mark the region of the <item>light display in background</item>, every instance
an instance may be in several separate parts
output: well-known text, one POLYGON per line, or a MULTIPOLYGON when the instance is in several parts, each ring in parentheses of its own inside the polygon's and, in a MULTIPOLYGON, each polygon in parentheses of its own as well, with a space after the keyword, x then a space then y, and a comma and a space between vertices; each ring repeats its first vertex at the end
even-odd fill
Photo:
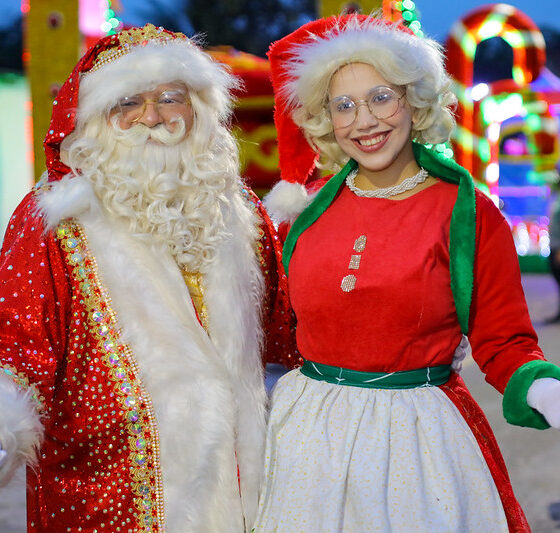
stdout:
POLYGON ((14 73, 0 73, 0 113, 3 119, 0 123, 0 246, 10 217, 17 205, 33 185, 33 141, 31 127, 31 115, 29 86, 24 76, 14 73))
POLYGON ((84 37, 84 52, 100 38, 104 36, 116 33, 123 28, 123 24, 117 13, 122 10, 119 0, 79 0, 79 27, 81 35, 84 37))
POLYGON ((272 87, 270 79, 270 66, 268 60, 240 51, 228 46, 214 47, 208 51, 216 60, 228 65, 235 75, 239 76, 243 82, 243 89, 236 94, 236 102, 234 112, 234 125, 233 130, 239 143, 240 153, 241 173, 257 194, 261 196, 280 178, 278 153, 276 140, 277 136, 273 120, 273 109, 274 103, 272 87))
POLYGON ((417 36, 422 37, 424 36, 416 8, 416 3, 412 0, 405 0, 401 1, 389 0, 384 0, 383 5, 383 15, 386 19, 395 21, 402 19, 404 24, 410 28, 417 36))
POLYGON ((22 4, 22 11, 24 23, 24 51, 22 57, 27 79, 29 84, 32 101, 34 176, 37 181, 45 169, 43 146, 43 139, 49 128, 52 107, 61 86, 78 59, 80 38, 78 28, 78 6, 76 0, 38 1, 25 0, 22 4))
POLYGON ((529 17, 511 5, 493 4, 476 9, 454 24, 447 42, 447 66, 454 82, 454 90, 458 97, 457 126, 452 142, 457 162, 466 167, 502 210, 510 222, 518 253, 522 257, 534 256, 545 257, 549 255, 548 214, 550 199, 550 183, 557 180, 555 165, 558 160, 558 115, 553 105, 560 100, 560 93, 550 84, 543 83, 543 76, 552 77, 551 73, 545 69, 545 44, 541 32, 529 17), (473 85, 474 59, 478 43, 499 36, 511 46, 513 53, 512 79, 473 85))

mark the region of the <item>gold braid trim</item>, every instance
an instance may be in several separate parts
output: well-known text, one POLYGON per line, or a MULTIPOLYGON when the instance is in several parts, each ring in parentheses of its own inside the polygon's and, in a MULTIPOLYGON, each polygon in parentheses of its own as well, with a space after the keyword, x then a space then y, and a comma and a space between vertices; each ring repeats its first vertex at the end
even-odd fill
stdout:
POLYGON ((102 51, 95 60, 93 66, 87 73, 94 72, 103 66, 125 55, 138 46, 144 46, 150 42, 156 42, 161 45, 165 45, 178 39, 185 41, 186 45, 192 42, 183 34, 179 32, 175 33, 164 31, 163 27, 156 27, 152 24, 148 23, 143 28, 133 28, 119 32, 116 36, 119 44, 115 47, 102 51))
POLYGON ((189 272, 184 269, 181 271, 199 318, 205 330, 208 332, 209 322, 207 308, 204 299, 204 292, 203 277, 201 273, 197 272, 189 272))

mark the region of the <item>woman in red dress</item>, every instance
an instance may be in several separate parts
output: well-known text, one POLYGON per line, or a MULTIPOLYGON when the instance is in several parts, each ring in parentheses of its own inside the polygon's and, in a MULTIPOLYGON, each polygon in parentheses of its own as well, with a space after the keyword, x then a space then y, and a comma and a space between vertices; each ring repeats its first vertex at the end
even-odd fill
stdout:
POLYGON ((266 475, 255 531, 355 532, 370 531, 529 531, 528 524, 514 496, 502 457, 487 421, 457 373, 468 347, 489 382, 504 394, 504 414, 510 423, 541 428, 560 425, 560 369, 545 360, 529 319, 509 225, 491 200, 476 190, 469 172, 425 145, 446 142, 454 125, 452 109, 455 102, 437 43, 419 38, 406 28, 368 16, 353 15, 313 21, 272 45, 270 52, 283 182, 271 193, 267 207, 291 226, 285 242, 283 260, 288 276, 291 303, 297 320, 297 339, 304 366, 281 377, 273 393, 266 458, 266 475), (322 166, 337 172, 332 178, 303 186, 319 155, 322 166))

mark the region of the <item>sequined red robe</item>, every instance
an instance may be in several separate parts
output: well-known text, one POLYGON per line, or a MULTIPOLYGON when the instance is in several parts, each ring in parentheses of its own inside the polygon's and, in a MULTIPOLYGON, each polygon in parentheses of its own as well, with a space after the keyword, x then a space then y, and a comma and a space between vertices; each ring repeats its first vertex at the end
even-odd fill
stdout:
POLYGON ((277 272, 276 256, 280 251, 267 217, 251 193, 235 199, 231 227, 234 238, 221 245, 216 263, 203 278, 210 323, 207 333, 198 322, 188 291, 173 259, 162 246, 138 241, 104 215, 88 184, 76 178, 67 179, 28 195, 10 220, 2 251, 0 271, 0 379, 8 378, 31 397, 45 429, 37 467, 27 471, 28 531, 242 531, 249 527, 256 511, 264 431, 265 392, 263 387, 260 346, 264 332, 270 361, 292 349, 286 345, 291 334, 286 319, 285 277, 277 272), (261 329, 259 298, 265 297, 261 329))

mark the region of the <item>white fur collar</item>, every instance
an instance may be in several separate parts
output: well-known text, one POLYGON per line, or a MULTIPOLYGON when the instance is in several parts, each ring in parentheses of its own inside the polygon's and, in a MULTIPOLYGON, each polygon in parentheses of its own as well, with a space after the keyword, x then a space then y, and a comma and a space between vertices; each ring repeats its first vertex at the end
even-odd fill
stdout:
POLYGON ((125 342, 129 343, 137 360, 144 384, 152 398, 159 426, 167 523, 169 531, 224 532, 243 530, 236 469, 236 454, 239 465, 246 527, 250 527, 256 515, 265 424, 265 397, 261 361, 260 303, 263 290, 263 280, 254 250, 256 232, 254 215, 251 208, 241 196, 234 199, 231 219, 227 222, 233 236, 221 245, 217 259, 206 276, 206 304, 208 309, 210 338, 197 321, 187 288, 172 257, 163 247, 140 242, 104 214, 89 183, 78 177, 66 178, 38 192, 38 203, 49 229, 55 228, 62 219, 75 218, 84 228, 90 250, 96 258, 101 279, 110 293, 125 342))

